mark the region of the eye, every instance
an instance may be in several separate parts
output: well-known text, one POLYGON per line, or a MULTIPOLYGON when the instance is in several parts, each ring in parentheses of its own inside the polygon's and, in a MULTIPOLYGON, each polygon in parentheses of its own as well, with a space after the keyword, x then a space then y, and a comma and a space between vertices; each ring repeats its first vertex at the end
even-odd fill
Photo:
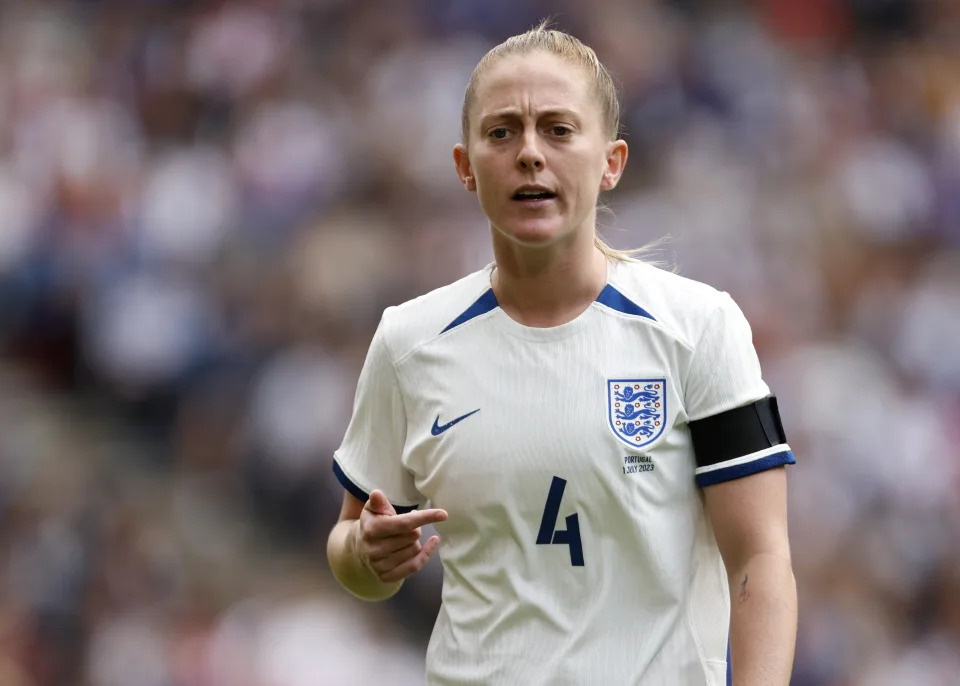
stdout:
POLYGON ((491 130, 488 135, 492 138, 500 140, 504 139, 508 136, 509 132, 506 128, 502 127, 498 127, 491 130))
POLYGON ((564 137, 568 136, 572 133, 572 129, 566 126, 562 125, 554 125, 548 128, 552 135, 559 137, 564 137))

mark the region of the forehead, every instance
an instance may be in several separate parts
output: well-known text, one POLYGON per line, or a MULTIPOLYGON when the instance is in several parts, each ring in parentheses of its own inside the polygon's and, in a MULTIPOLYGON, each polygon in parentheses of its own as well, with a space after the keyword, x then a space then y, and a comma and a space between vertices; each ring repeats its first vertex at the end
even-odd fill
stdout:
POLYGON ((583 67, 549 53, 537 52, 523 55, 511 55, 498 59, 481 74, 475 92, 474 114, 482 117, 486 113, 508 108, 533 109, 560 108, 582 112, 596 106, 592 101, 592 92, 588 75, 583 67))

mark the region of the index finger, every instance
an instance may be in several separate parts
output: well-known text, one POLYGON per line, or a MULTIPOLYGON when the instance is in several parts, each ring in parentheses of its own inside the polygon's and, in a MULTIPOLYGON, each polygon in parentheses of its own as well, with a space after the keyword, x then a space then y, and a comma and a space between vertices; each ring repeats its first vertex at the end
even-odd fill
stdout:
POLYGON ((392 534, 413 530, 426 524, 431 524, 445 521, 447 518, 447 513, 445 510, 433 508, 420 511, 415 510, 404 514, 388 517, 383 520, 381 525, 385 534, 392 534))

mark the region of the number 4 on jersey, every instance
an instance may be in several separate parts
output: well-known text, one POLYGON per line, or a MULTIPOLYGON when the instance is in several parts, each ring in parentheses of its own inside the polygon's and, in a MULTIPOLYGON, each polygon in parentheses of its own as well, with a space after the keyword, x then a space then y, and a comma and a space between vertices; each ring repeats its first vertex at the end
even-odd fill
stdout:
POLYGON ((566 516, 566 530, 556 530, 556 524, 565 487, 567 482, 562 478, 554 476, 550 488, 536 542, 538 544, 565 544, 569 546, 570 559, 573 566, 584 566, 583 552, 577 513, 566 516))

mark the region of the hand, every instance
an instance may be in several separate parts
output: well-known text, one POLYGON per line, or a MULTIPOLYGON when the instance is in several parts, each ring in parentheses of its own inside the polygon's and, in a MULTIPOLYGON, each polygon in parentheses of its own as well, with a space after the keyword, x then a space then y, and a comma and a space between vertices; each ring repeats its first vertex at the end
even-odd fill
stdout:
POLYGON ((433 536, 421 545, 421 525, 446 521, 448 513, 441 509, 416 510, 399 515, 381 491, 373 490, 361 513, 356 530, 356 545, 358 554, 364 565, 374 572, 381 582, 390 583, 399 581, 421 569, 439 544, 439 536, 433 536))

